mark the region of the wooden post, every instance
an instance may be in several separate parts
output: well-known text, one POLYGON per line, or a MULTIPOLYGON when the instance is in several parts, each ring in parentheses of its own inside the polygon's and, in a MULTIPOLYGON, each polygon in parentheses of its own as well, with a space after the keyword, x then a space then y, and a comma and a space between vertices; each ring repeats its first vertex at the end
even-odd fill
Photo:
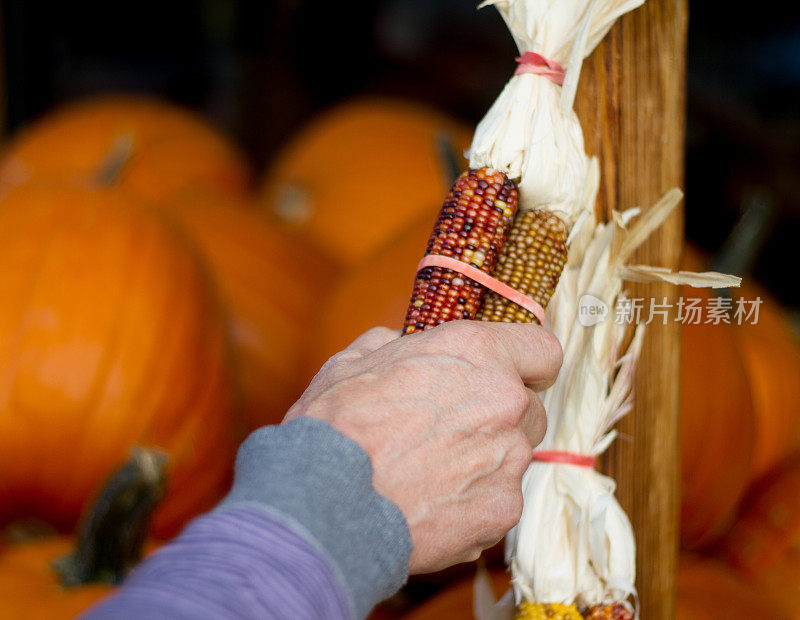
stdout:
MULTIPOLYGON (((647 207, 671 187, 683 185, 685 102, 685 67, 687 0, 648 0, 643 6, 623 17, 584 65, 576 108, 586 135, 587 151, 599 157, 602 173, 598 208, 607 216, 612 208, 647 207)), ((680 328, 676 322, 663 326, 658 319, 648 327, 636 383, 636 403, 634 411, 619 424, 620 437, 603 461, 603 469, 618 480, 618 498, 633 522, 637 543, 637 583, 643 620, 670 620, 674 619, 679 531, 679 469, 678 422, 680 328)), ((632 262, 673 267, 678 266, 683 238, 683 212, 675 213, 635 256, 632 262)), ((679 290, 665 285, 630 285, 631 296, 676 302, 679 290)))
POLYGON ((5 25, 2 0, 0 0, 0 138, 6 138, 8 115, 8 104, 7 81, 5 46, 6 42, 4 37, 5 25))

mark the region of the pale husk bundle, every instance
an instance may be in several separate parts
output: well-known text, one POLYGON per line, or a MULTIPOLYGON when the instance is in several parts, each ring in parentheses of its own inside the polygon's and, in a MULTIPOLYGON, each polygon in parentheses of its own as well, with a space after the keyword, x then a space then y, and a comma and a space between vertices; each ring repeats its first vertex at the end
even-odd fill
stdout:
POLYGON ((562 87, 541 75, 523 74, 513 76, 476 129, 469 154, 471 168, 492 167, 519 181, 521 209, 541 209, 554 212, 571 227, 586 208, 585 187, 590 178, 590 159, 585 153, 582 129, 572 107, 583 59, 590 54, 619 16, 641 5, 644 0, 488 0, 480 6, 494 5, 501 14, 513 36, 521 55, 530 50, 560 63, 567 72, 562 87))
MULTIPOLYGON (((518 181, 520 210, 542 210, 557 214, 571 232, 569 259, 546 312, 546 326, 554 332, 564 348, 564 363, 557 382, 541 396, 548 414, 548 433, 538 449, 597 456, 614 440, 613 425, 632 408, 634 374, 645 328, 639 325, 630 335, 627 324, 613 320, 617 301, 624 297, 623 280, 658 281, 697 286, 738 286, 738 279, 714 273, 693 274, 646 266, 627 266, 632 253, 664 220, 681 199, 680 190, 672 190, 637 220, 638 209, 615 213, 611 222, 596 225, 593 212, 599 177, 597 161, 586 156, 582 129, 572 108, 583 59, 588 56, 619 17, 641 5, 645 0, 487 0, 482 6, 495 5, 513 35, 521 56, 530 51, 562 65, 566 71, 562 87, 542 75, 525 73, 513 76, 478 126, 469 152, 470 168, 491 167, 518 181), (584 294, 608 309, 607 319, 587 327, 577 319, 584 294)), ((635 609, 635 543, 631 524, 614 496, 615 482, 591 468, 534 461, 523 478, 524 510, 518 526, 507 536, 507 558, 512 570, 513 594, 495 605, 485 578, 476 582, 476 616, 482 620, 510 617, 519 602, 576 604, 582 610, 599 604, 622 603, 635 609)))

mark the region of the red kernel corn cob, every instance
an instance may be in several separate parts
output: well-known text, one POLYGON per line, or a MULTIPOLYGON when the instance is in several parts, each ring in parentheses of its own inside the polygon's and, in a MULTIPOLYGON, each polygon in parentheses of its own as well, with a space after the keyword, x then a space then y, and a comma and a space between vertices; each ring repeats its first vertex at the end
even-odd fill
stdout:
MULTIPOLYGON (((533 299, 545 309, 555 289, 567 259, 567 228, 563 221, 554 214, 539 210, 519 212, 510 231, 508 240, 502 251, 494 277, 533 299)), ((499 322, 531 322, 536 320, 532 313, 496 293, 488 291, 477 318, 484 321, 499 322)))
MULTIPOLYGON (((495 268, 516 212, 518 201, 516 185, 503 174, 490 168, 466 171, 455 181, 446 198, 429 241, 425 255, 436 254, 452 257, 490 274, 495 268)), ((438 267, 427 267, 417 274, 403 330, 404 334, 414 333, 454 319, 474 319, 479 309, 485 288, 469 278, 449 269, 438 267)))
POLYGON ((524 601, 517 607, 516 620, 583 620, 583 617, 575 605, 567 605, 558 603, 546 604, 533 603, 528 601, 524 601))
POLYGON ((623 605, 619 603, 605 605, 598 605, 594 606, 588 610, 585 616, 585 620, 633 620, 633 614, 623 605))

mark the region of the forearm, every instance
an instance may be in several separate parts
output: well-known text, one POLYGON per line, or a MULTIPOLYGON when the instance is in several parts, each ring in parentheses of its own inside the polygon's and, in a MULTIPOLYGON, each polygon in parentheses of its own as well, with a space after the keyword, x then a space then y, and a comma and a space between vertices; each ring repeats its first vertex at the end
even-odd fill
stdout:
POLYGON ((374 604, 396 591, 405 580, 412 543, 400 509, 374 491, 369 457, 359 446, 322 421, 302 417, 290 423, 258 430, 241 446, 236 467, 236 480, 230 494, 214 512, 197 519, 173 542, 142 565, 128 580, 120 593, 92 611, 89 618, 144 617, 194 618, 204 617, 344 618, 365 616, 374 604))

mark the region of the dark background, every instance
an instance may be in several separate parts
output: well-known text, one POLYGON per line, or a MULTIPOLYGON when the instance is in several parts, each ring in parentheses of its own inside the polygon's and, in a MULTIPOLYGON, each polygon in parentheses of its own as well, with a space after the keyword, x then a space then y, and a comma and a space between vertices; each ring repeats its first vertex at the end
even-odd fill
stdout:
MULTIPOLYGON (((257 170, 263 168, 287 137, 318 110, 354 94, 392 94, 430 103, 473 125, 483 114, 507 80, 516 50, 501 20, 492 8, 477 11, 473 0, 377 0, 365 4, 299 0, 167 0, 130 3, 48 2, 41 0, 6 0, 2 5, 6 91, 5 126, 10 133, 55 104, 108 90, 159 94, 199 110, 234 137, 249 154, 257 170)), ((690 3, 687 151, 687 235, 693 242, 720 257, 719 266, 741 272, 749 268, 791 308, 800 308, 800 287, 795 285, 800 243, 800 6, 771 0, 754 4, 695 1, 690 3), (735 244, 723 245, 741 214, 747 213, 735 244)))

